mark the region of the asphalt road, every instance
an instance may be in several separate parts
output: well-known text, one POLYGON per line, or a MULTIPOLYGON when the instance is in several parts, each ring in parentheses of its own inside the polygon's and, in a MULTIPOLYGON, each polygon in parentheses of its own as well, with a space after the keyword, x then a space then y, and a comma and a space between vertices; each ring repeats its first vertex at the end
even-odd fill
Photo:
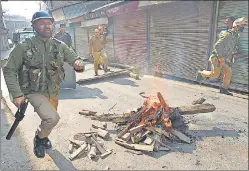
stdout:
MULTIPOLYGON (((244 170, 248 169, 248 96, 241 95, 237 94, 233 97, 225 95, 219 94, 217 89, 210 88, 178 82, 177 81, 149 76, 145 76, 140 80, 134 80, 130 78, 124 78, 106 79, 100 82, 96 81, 85 85, 78 85, 76 90, 61 90, 58 110, 61 119, 51 134, 50 138, 53 144, 53 149, 47 151, 47 156, 43 159, 37 159, 34 155, 32 150, 34 133, 38 126, 40 121, 32 106, 28 105, 27 114, 20 126, 20 133, 24 142, 24 147, 28 150, 29 164, 33 170, 39 170, 52 169, 71 170, 81 170, 85 169, 92 170, 103 170, 107 165, 112 170, 131 170, 135 169, 152 170, 175 170, 179 169, 196 170, 215 169, 244 170), (113 153, 105 159, 100 159, 96 161, 91 161, 84 155, 77 159, 72 161, 68 160, 68 138, 77 133, 89 131, 92 123, 96 122, 78 114, 82 109, 86 109, 95 111, 99 114, 106 113, 123 113, 130 109, 136 108, 141 106, 144 100, 138 93, 143 92, 154 95, 157 91, 161 92, 164 97, 171 106, 191 105, 191 102, 201 97, 207 98, 206 103, 214 104, 216 108, 215 112, 197 114, 185 117, 189 127, 189 133, 197 138, 196 142, 189 144, 174 144, 175 150, 168 152, 161 152, 139 155, 128 153, 126 149, 117 145, 111 140, 105 142, 105 146, 110 149, 113 149, 113 153), (113 109, 109 111, 109 109, 115 105, 113 109)), ((77 74, 77 80, 94 75, 93 69, 83 74, 77 74)), ((108 129, 113 140, 117 133, 114 128, 114 124, 108 123, 108 129)), ((10 108, 15 111, 15 107, 8 101, 10 108)))

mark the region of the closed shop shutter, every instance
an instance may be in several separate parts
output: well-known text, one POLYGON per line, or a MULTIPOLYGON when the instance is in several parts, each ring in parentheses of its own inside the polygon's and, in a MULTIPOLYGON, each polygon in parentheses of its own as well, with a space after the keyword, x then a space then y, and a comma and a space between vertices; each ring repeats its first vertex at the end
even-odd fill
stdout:
MULTIPOLYGON (((105 48, 106 50, 106 51, 108 58, 108 62, 114 62, 114 54, 113 43, 113 39, 111 33, 109 36, 108 34, 107 41, 108 41, 105 48)), ((88 33, 89 39, 90 41, 91 36, 94 35, 94 32, 97 27, 98 29, 98 26, 94 26, 86 28, 88 29, 88 33)))
MULTIPOLYGON (((242 33, 240 33, 240 48, 239 52, 236 56, 236 60, 232 67, 233 77, 232 75, 231 85, 233 88, 248 91, 248 25, 247 25, 242 33)), ((243 17, 244 16, 248 16, 248 1, 219 1, 218 21, 217 26, 217 34, 216 39, 218 39, 218 35, 224 25, 224 22, 227 16, 233 16, 237 18, 243 17)))
POLYGON ((175 1, 166 4, 162 4, 149 9, 150 15, 150 49, 151 69, 157 72, 191 80, 195 80, 197 70, 206 68, 207 64, 208 55, 210 27, 211 23, 212 1, 181 1, 179 2, 175 1))
POLYGON ((88 38, 87 29, 82 27, 81 27, 80 23, 77 23, 75 27, 75 34, 76 50, 77 54, 85 58, 88 58, 89 57, 88 42, 88 38))
POLYGON ((146 19, 146 14, 142 11, 138 11, 132 13, 115 16, 114 23, 114 37, 115 45, 114 43, 115 53, 115 61, 118 63, 124 64, 132 66, 139 66, 142 68, 146 69, 147 67, 147 39, 146 34, 147 36, 146 27, 147 22, 146 19))

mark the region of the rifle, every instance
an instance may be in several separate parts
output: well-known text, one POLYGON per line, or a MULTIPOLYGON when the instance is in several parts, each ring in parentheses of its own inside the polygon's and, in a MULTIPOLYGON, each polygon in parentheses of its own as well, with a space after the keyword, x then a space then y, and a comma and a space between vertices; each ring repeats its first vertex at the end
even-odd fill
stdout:
POLYGON ((24 116, 27 107, 28 105, 28 101, 26 98, 25 102, 23 102, 20 106, 20 107, 17 111, 15 115, 15 119, 16 118, 13 124, 6 137, 7 140, 10 140, 17 127, 19 123, 24 117, 25 115, 24 116))

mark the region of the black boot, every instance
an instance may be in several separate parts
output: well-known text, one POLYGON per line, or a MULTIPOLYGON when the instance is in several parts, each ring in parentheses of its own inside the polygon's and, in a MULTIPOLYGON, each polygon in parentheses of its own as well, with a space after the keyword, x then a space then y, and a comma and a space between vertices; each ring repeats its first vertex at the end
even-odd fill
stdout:
POLYGON ((222 94, 224 94, 232 96, 234 95, 227 90, 228 89, 222 88, 221 87, 220 92, 222 94))
POLYGON ((33 151, 34 149, 34 154, 39 158, 44 158, 45 156, 45 151, 44 140, 38 137, 38 136, 37 134, 34 138, 34 147, 33 151))
POLYGON ((44 139, 43 137, 43 141, 45 149, 49 149, 53 147, 52 146, 51 141, 47 138, 49 137, 45 137, 44 139))

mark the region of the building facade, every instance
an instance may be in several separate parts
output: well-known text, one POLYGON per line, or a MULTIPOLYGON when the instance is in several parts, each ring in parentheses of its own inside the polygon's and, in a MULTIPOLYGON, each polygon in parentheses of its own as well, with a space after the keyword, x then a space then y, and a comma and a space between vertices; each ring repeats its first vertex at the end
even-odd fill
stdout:
MULTIPOLYGON (((239 17, 248 16, 248 1, 159 1, 124 1, 112 6, 108 4, 98 8, 97 6, 85 9, 87 3, 85 2, 78 6, 80 13, 72 15, 72 11, 77 11, 77 7, 67 6, 60 10, 64 17, 58 13, 62 20, 68 21, 75 38, 75 46, 78 54, 85 57, 88 56, 88 44, 90 36, 94 33, 94 29, 100 24, 106 24, 111 33, 108 37, 109 41, 106 48, 110 61, 128 65, 141 67, 146 74, 167 75, 188 80, 195 81, 195 78, 197 70, 208 69, 210 65, 208 60, 214 45, 217 40, 217 36, 224 24, 226 16, 232 16, 239 17)), ((236 63, 232 65, 233 74, 231 86, 234 89, 240 90, 248 92, 248 25, 240 35, 240 48, 236 63)), ((213 84, 217 85, 221 83, 215 83, 205 82, 208 84, 213 84)))

